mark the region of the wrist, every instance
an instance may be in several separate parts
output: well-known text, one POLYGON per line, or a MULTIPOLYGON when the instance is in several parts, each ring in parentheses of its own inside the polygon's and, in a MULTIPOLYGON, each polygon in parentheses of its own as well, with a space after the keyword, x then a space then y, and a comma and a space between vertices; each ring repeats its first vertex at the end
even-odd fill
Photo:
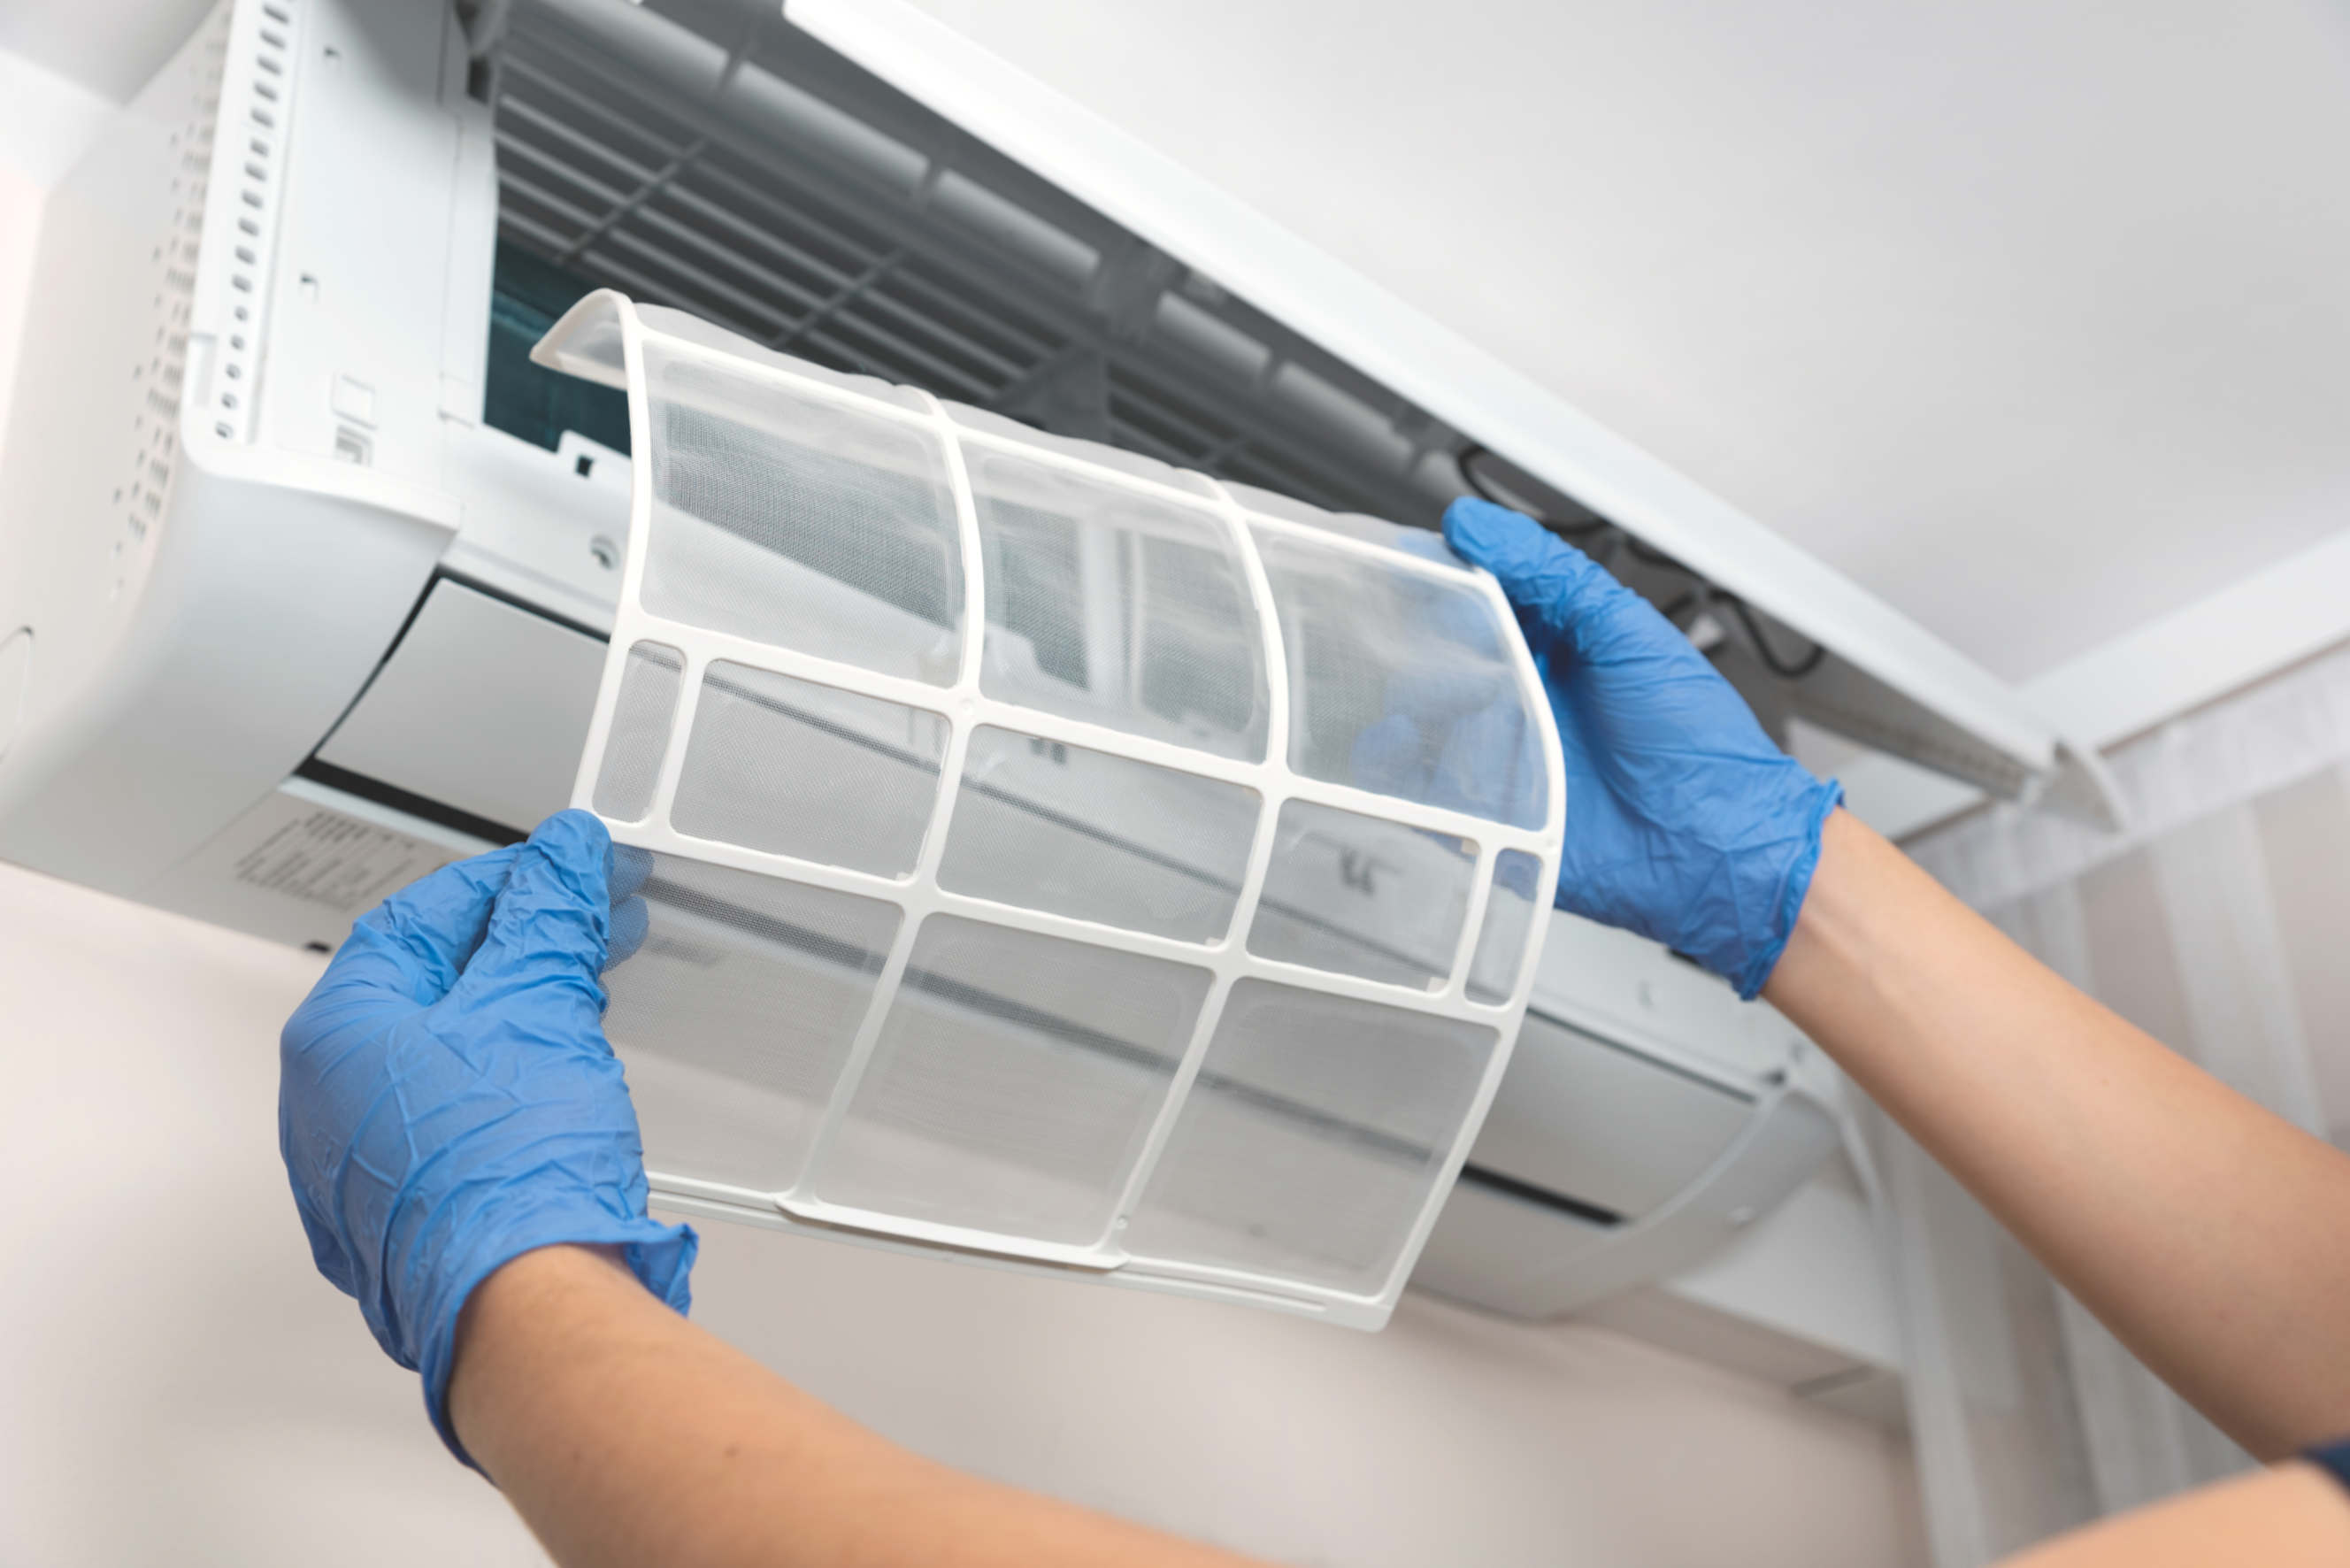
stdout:
POLYGON ((1762 996, 1783 1012, 1824 987, 1848 988, 1871 971, 1860 954, 1871 930, 1866 913, 1869 899, 1863 886, 1872 849, 1885 843, 1848 811, 1838 808, 1823 823, 1818 853, 1807 890, 1779 959, 1762 990, 1762 996))
POLYGON ((525 1251, 494 1269, 473 1288, 458 1315, 444 1405, 443 1435, 470 1464, 471 1455, 457 1444, 479 1426, 479 1411, 514 1375, 517 1364, 536 1355, 567 1355, 563 1342, 580 1326, 652 1303, 649 1293, 629 1267, 622 1247, 609 1244, 556 1243, 525 1251))
POLYGON ((627 1219, 581 1205, 526 1204, 520 1213, 477 1213, 463 1231, 463 1243, 432 1259, 415 1314, 416 1360, 429 1416, 446 1446, 463 1463, 475 1463, 457 1435, 452 1403, 459 1352, 472 1324, 473 1341, 503 1339, 483 1324, 505 1324, 524 1315, 502 1305, 531 1286, 577 1291, 589 1282, 621 1290, 633 1304, 663 1305, 681 1316, 690 1307, 689 1274, 699 1247, 691 1227, 666 1225, 645 1215, 627 1219), (474 1307, 490 1288, 487 1318, 474 1307))
MULTIPOLYGON (((1818 780, 1790 760, 1778 758, 1774 768, 1749 770, 1740 810, 1727 819, 1693 828, 1660 829, 1653 836, 1649 874, 1617 889, 1625 907, 1620 912, 1599 901, 1595 909, 1575 909, 1655 939, 1728 981, 1742 1001, 1760 996, 1781 962, 1810 896, 1827 823, 1842 801, 1841 786, 1818 780)), ((1571 885, 1563 870, 1561 905, 1575 908, 1564 891, 1571 885)))

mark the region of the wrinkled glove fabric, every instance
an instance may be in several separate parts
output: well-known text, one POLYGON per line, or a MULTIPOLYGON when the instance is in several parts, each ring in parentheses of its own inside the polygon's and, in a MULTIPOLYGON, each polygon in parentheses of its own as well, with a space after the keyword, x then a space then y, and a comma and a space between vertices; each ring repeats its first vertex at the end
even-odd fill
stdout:
POLYGON ((1773 743, 1742 698, 1677 628, 1596 563, 1525 516, 1481 499, 1456 500, 1444 514, 1444 536, 1459 555, 1493 573, 1512 602, 1552 702, 1564 756, 1568 802, 1556 903, 1569 912, 1646 935, 1701 963, 1751 999, 1762 989, 1792 933, 1819 857, 1824 824, 1842 795, 1838 785, 1816 779, 1773 743))
POLYGON ((551 817, 527 842, 442 867, 363 916, 281 1034, 280 1142, 299 1214, 322 1274, 358 1301, 369 1329, 394 1361, 421 1374, 428 1411, 445 1443, 470 1464, 447 1421, 446 1398, 459 1315, 473 1287, 502 1264, 532 1249, 556 1243, 613 1244, 646 1288, 682 1313, 697 1241, 691 1230, 650 1218, 639 1128, 620 1067, 601 1031, 601 982, 617 923, 624 948, 642 934, 642 904, 624 899, 617 921, 610 908, 611 845, 602 826, 583 811, 551 817))

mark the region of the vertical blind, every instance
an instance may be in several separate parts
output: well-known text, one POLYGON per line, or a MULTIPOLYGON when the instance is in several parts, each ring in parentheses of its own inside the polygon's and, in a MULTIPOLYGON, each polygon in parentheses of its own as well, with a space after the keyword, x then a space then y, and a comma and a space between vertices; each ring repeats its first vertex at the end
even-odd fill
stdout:
MULTIPOLYGON (((2103 834, 2017 805, 1970 816, 1908 846, 1919 863, 2053 969, 2224 1081, 2302 1127, 2350 1148, 2350 971, 2338 949, 2350 931, 2350 648, 2333 652, 2121 745, 2107 756, 2132 815, 2126 833, 2103 834)), ((1913 1362, 1909 1394, 1937 1568, 1985 1563, 2053 1532, 2226 1476, 2252 1462, 2128 1354, 1948 1176, 1875 1112, 1869 1134, 1882 1167, 1913 1362)))

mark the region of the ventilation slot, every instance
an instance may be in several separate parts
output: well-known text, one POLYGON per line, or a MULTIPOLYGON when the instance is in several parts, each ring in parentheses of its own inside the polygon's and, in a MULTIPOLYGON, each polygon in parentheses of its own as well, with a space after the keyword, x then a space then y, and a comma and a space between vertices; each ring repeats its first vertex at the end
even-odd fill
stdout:
POLYGON ((124 483, 115 489, 112 527, 119 529, 109 548, 116 570, 110 596, 120 599, 141 546, 161 517, 176 473, 178 419, 211 170, 229 46, 226 9, 208 23, 184 119, 167 142, 173 160, 172 215, 150 253, 155 283, 150 299, 154 319, 145 356, 131 365, 131 421, 124 483))
MULTIPOLYGON (((241 327, 252 325, 256 302, 266 294, 270 237, 265 221, 274 190, 278 146, 276 112, 269 106, 280 103, 290 61, 292 7, 278 3, 262 8, 269 23, 255 29, 247 112, 253 130, 246 131, 237 171, 239 204, 235 228, 242 240, 233 247, 234 266, 227 282, 235 298, 230 318, 241 327)), ((223 439, 240 439, 247 431, 244 421, 234 416, 250 406, 250 397, 236 389, 255 380, 254 349, 259 334, 242 330, 229 336, 220 365, 220 383, 213 393, 218 418, 213 429, 223 439)))

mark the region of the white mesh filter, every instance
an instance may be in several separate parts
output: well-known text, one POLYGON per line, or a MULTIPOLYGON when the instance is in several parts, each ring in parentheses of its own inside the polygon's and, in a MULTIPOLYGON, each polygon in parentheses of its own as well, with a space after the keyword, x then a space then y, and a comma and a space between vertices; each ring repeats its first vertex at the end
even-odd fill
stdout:
POLYGON ((1278 610, 1293 703, 1288 752, 1290 766, 1303 775, 1455 810, 1528 830, 1542 826, 1557 789, 1544 755, 1556 745, 1534 720, 1547 706, 1525 701, 1512 623, 1494 617, 1489 594, 1465 575, 1406 573, 1390 565, 1400 551, 1343 552, 1309 535, 1275 531, 1261 517, 1253 529, 1278 610))
POLYGON ((1105 1240, 1157 1114, 1165 1103, 1212 978, 1206 970, 942 914, 926 919, 856 1095, 811 1183, 816 1198, 849 1208, 1076 1244, 1105 1240))
POLYGON ((852 405, 806 395, 748 365, 712 359, 649 340, 644 358, 655 425, 650 463, 654 516, 639 591, 645 609, 658 616, 942 686, 956 678, 963 618, 960 535, 942 441, 923 425, 875 417, 852 405))
POLYGON ((1263 888, 1247 940, 1248 950, 1258 956, 1426 990, 1440 987, 1450 974, 1470 899, 1477 861, 1476 844, 1458 836, 1294 798, 1282 806, 1263 888))
POLYGON ((1495 858, 1484 921, 1471 961, 1466 990, 1471 1001, 1500 1005, 1514 992, 1528 952, 1527 936, 1539 909, 1547 907, 1550 885, 1542 879, 1542 863, 1532 856, 1517 850, 1503 850, 1495 858))
POLYGON ((1228 525, 1213 508, 1142 492, 1011 452, 965 449, 985 571, 987 627, 980 685, 988 696, 1247 761, 1263 757, 1269 713, 1268 688, 1242 565, 1228 525))
POLYGON ((690 836, 894 877, 914 869, 931 818, 950 726, 941 714, 725 660, 706 665, 671 810, 674 828, 690 836))
POLYGON ((941 888, 975 897, 1192 941, 1211 941, 1224 936, 1245 878, 1261 804, 1255 790, 1004 729, 974 730, 966 753, 961 791, 938 873, 941 888))
POLYGON ((1451 1172, 1455 1141, 1499 1053, 1495 1027, 1243 978, 1235 983, 1198 1076, 1129 1228, 1126 1245, 1138 1256, 1313 1282, 1341 1291, 1374 1294, 1389 1279, 1417 1220, 1451 1172))
POLYGON ((1505 1065, 1545 922, 1565 801, 1552 718, 1499 588, 1425 533, 1312 509, 789 359, 688 317, 603 293, 580 302, 537 348, 539 362, 627 389, 638 452, 631 533, 610 655, 575 796, 611 826, 625 883, 647 864, 648 940, 608 975, 608 1032, 629 1070, 656 1189, 683 1207, 890 1244, 927 1246, 1312 1313, 1365 1327, 1384 1323, 1505 1065))
POLYGON ((650 812, 685 665, 678 650, 655 642, 639 641, 629 649, 609 734, 596 785, 593 808, 598 815, 614 821, 638 821, 650 812))
POLYGON ((795 1179, 869 1005, 902 917, 898 905, 668 855, 654 855, 642 891, 650 921, 642 947, 612 971, 605 1030, 627 1063, 646 1143, 674 1175, 755 1189, 785 1188, 795 1179))

